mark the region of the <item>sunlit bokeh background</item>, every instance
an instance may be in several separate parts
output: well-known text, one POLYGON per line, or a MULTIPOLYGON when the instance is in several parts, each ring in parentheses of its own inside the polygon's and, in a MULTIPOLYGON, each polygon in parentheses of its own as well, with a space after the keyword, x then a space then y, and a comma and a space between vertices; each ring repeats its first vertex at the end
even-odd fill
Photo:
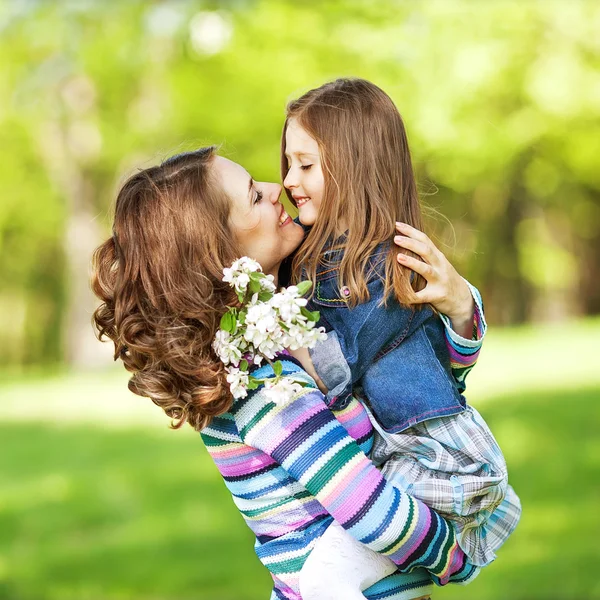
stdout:
POLYGON ((119 183, 136 168, 149 166, 180 150, 217 142, 225 155, 245 165, 257 180, 278 180, 279 140, 286 101, 336 76, 354 75, 371 79, 392 96, 406 121, 424 203, 437 212, 428 229, 457 268, 483 291, 490 330, 479 364, 471 375, 466 396, 488 419, 508 459, 512 483, 524 502, 522 523, 496 559, 470 587, 436 590, 436 599, 600 599, 598 579, 600 520, 600 300, 600 3, 590 0, 464 0, 400 1, 183 0, 140 2, 2 0, 0 14, 0 600, 249 600, 269 598, 270 578, 253 554, 253 542, 198 437, 191 429, 169 432, 167 420, 149 400, 129 395, 122 367, 112 365, 110 348, 95 341, 89 321, 95 304, 88 287, 89 258, 110 228, 110 206, 119 183))

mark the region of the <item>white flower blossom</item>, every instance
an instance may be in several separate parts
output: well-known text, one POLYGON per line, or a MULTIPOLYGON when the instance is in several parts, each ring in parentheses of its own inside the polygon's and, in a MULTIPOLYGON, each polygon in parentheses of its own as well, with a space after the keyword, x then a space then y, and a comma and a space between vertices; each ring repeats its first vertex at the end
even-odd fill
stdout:
MULTIPOLYGON (((256 272, 262 272, 262 269, 259 263, 247 257, 242 257, 235 261, 230 268, 223 269, 223 281, 230 284, 239 293, 245 293, 250 282, 250 274, 256 272)), ((272 281, 268 282, 272 285, 272 281)))
POLYGON ((259 348, 268 340, 274 341, 282 337, 282 331, 277 319, 277 315, 269 303, 258 303, 249 307, 246 316, 244 338, 247 342, 257 348, 259 348))
POLYGON ((260 280, 261 289, 273 293, 276 291, 276 287, 274 283, 274 276, 271 274, 269 274, 260 280))
MULTIPOLYGON (((253 293, 249 301, 245 298, 251 279, 250 274, 263 271, 258 263, 247 257, 242 257, 234 262, 231 267, 223 270, 223 280, 245 296, 242 307, 235 312, 236 319, 233 327, 229 317, 228 325, 234 333, 222 330, 217 331, 212 348, 227 367, 227 378, 232 394, 236 398, 246 397, 250 373, 242 370, 238 367, 244 358, 249 364, 260 366, 264 359, 273 360, 276 355, 288 347, 293 350, 303 347, 312 348, 317 342, 326 338, 323 327, 315 327, 315 322, 301 313, 308 301, 301 296, 297 286, 290 286, 277 293, 273 275, 266 275, 254 280, 260 283, 261 292, 267 292, 272 296, 266 300, 259 300, 259 293, 253 293), (244 325, 240 321, 241 313, 245 313, 244 325)), ((286 377, 279 376, 265 380, 265 393, 276 403, 285 402, 301 389, 302 385, 286 377)))
POLYGON ((262 268, 260 264, 256 261, 248 257, 244 256, 234 262, 231 267, 233 271, 241 271, 248 274, 252 272, 262 272, 262 268))
POLYGON ((247 396, 247 388, 249 381, 249 374, 234 367, 227 368, 228 374, 226 378, 230 386, 231 392, 234 398, 239 399, 247 396))
POLYGON ((294 396, 296 394, 302 390, 302 385, 288 377, 282 377, 275 380, 266 379, 264 393, 268 400, 280 406, 285 404, 291 400, 294 396))
POLYGON ((301 310, 307 303, 306 299, 298 296, 298 291, 295 285, 290 287, 283 289, 278 293, 274 295, 270 302, 271 305, 278 310, 279 315, 286 324, 292 324, 293 320, 306 321, 306 317, 301 314, 301 310))
POLYGON ((213 348, 221 360, 226 365, 231 364, 238 365, 242 354, 240 349, 234 342, 232 344, 231 335, 228 331, 219 330, 216 335, 213 344, 213 348))

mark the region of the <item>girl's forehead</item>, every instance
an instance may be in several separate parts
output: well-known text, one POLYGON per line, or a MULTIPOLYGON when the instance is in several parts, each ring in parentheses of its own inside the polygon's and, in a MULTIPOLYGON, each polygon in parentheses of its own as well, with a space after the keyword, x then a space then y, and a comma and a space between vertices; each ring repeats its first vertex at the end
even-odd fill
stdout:
POLYGON ((290 119, 286 131, 286 154, 309 154, 318 155, 319 151, 317 141, 294 119, 290 119))

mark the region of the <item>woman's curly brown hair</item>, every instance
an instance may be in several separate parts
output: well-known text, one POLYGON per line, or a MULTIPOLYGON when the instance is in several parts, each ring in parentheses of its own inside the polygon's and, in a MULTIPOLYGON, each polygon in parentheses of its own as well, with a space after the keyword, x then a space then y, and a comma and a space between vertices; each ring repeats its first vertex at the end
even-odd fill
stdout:
POLYGON ((223 268, 230 265, 239 255, 229 224, 230 201, 215 178, 211 163, 216 148, 209 147, 171 157, 160 165, 137 172, 124 183, 117 196, 112 237, 96 249, 93 256, 92 289, 102 302, 92 317, 98 339, 109 338, 115 345, 114 358, 122 360, 126 369, 133 373, 128 386, 133 393, 150 398, 172 419, 172 427, 178 428, 188 421, 197 431, 206 426, 213 417, 227 411, 233 402, 223 365, 212 351, 211 345, 222 315, 235 298, 231 289, 221 281, 223 268))

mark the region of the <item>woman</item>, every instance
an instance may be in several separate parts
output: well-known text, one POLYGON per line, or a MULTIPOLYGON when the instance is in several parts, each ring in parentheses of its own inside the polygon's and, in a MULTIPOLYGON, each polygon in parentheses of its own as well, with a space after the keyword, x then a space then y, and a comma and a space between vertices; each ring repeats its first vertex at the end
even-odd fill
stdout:
MULTIPOLYGON (((401 570, 365 589, 364 596, 403 599, 425 597, 433 580, 440 583, 469 581, 476 573, 455 540, 452 528, 432 510, 387 483, 365 455, 372 443, 372 429, 364 410, 356 400, 334 417, 317 387, 307 387, 298 399, 280 408, 267 401, 260 388, 234 403, 222 364, 210 347, 226 307, 236 303, 235 293, 222 279, 223 269, 244 254, 260 262, 264 271, 277 277, 281 264, 301 243, 305 233, 286 213, 279 201, 280 185, 255 182, 241 166, 216 155, 212 147, 172 157, 160 165, 136 173, 123 186, 117 198, 112 236, 95 251, 92 287, 102 302, 93 318, 100 337, 107 336, 115 343, 115 354, 133 374, 128 387, 135 393, 153 399, 179 428, 187 421, 201 434, 238 506, 257 538, 256 553, 274 577, 273 598, 301 598, 300 571, 317 539, 335 519, 357 540, 390 558, 401 570)), ((436 258, 432 286, 445 279, 442 296, 452 292, 463 281, 434 248, 429 248, 427 254, 436 258)), ((283 371, 310 379, 297 361, 286 356, 283 371)))

